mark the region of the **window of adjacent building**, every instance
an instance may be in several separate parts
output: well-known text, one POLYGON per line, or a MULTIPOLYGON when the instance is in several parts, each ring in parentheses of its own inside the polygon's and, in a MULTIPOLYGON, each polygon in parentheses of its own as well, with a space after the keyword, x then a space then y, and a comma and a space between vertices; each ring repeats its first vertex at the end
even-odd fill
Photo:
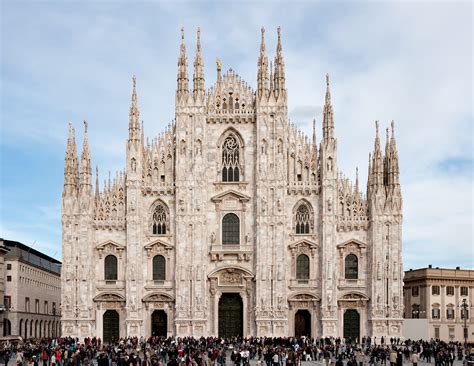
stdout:
POLYGON ((105 257, 104 264, 104 277, 106 281, 116 281, 118 277, 118 269, 117 258, 113 255, 108 255, 105 257))
POLYGON ((440 308, 438 307, 433 307, 432 310, 432 319, 440 319, 440 308))
POLYGON ((358 260, 357 256, 353 254, 350 254, 345 257, 345 279, 358 279, 358 260))
POLYGON ((152 228, 153 234, 158 235, 166 235, 167 231, 169 231, 168 224, 168 217, 167 213, 168 211, 164 204, 160 203, 156 206, 156 207, 153 214, 153 226, 152 228))
POLYGON ((434 327, 434 333, 435 339, 439 339, 440 336, 438 335, 440 334, 439 327, 434 327))
POLYGON ((153 268, 153 280, 156 281, 164 281, 165 279, 166 271, 165 267, 166 263, 165 258, 161 255, 157 255, 153 257, 153 264, 152 262, 153 268))
POLYGON ((48 301, 45 301, 44 304, 44 313, 47 314, 49 313, 49 310, 48 301))
POLYGON ((239 167, 239 145, 237 137, 231 134, 224 140, 222 147, 222 182, 238 182, 240 174, 239 167))
POLYGON ((469 319, 469 311, 470 310, 461 308, 461 319, 465 319, 463 318, 469 319))
POLYGON ((417 286, 415 286, 411 288, 412 296, 415 297, 419 296, 419 287, 417 286))
POLYGON ((240 221, 237 215, 232 213, 228 213, 223 217, 222 224, 222 245, 236 245, 240 244, 240 221))
POLYGON ((455 328, 451 327, 450 327, 448 332, 449 336, 449 338, 454 338, 455 336, 455 328))
POLYGON ((12 277, 11 276, 7 276, 7 282, 11 282, 12 281, 12 277))
POLYGON ((439 286, 435 285, 437 286, 432 286, 432 295, 440 295, 440 286, 439 286))
POLYGON ((35 313, 40 313, 40 304, 39 299, 35 299, 35 313))
POLYGON ((461 296, 468 296, 468 287, 464 287, 464 286, 460 288, 460 292, 461 296))
POLYGON ((303 281, 307 282, 309 279, 310 274, 309 271, 309 258, 308 256, 304 254, 300 254, 297 258, 296 265, 296 277, 298 281, 303 281))
POLYGON ((308 206, 305 202, 302 202, 298 207, 296 211, 295 218, 295 233, 298 234, 308 234, 310 233, 311 223, 311 215, 310 210, 308 206))
POLYGON ((4 305, 6 310, 7 308, 7 310, 11 308, 11 297, 9 296, 4 296, 4 305))
POLYGON ((412 306, 412 318, 415 319, 419 319, 420 317, 420 305, 416 304, 412 306))
POLYGON ((54 301, 52 304, 52 314, 55 315, 56 315, 56 304, 54 301))
POLYGON ((446 311, 446 315, 447 319, 454 319, 455 315, 455 312, 454 307, 448 307, 446 311))
POLYGON ((7 263, 7 270, 11 270, 12 268, 12 264, 11 263, 7 263))
POLYGON ((30 299, 31 298, 27 297, 25 299, 25 312, 30 312, 30 299))
POLYGON ((447 286, 446 289, 446 295, 451 296, 455 295, 454 294, 454 287, 452 286, 447 286))

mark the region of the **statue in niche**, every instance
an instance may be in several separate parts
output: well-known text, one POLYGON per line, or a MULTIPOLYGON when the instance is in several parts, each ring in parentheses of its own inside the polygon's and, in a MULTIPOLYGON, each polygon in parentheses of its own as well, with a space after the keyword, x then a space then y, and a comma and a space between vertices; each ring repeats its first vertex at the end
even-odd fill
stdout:
POLYGON ((267 208, 267 201, 265 197, 262 197, 261 200, 262 207, 261 210, 262 208, 262 213, 265 213, 267 208))
POLYGON ((210 236, 211 243, 214 244, 216 241, 216 236, 215 232, 212 232, 210 236))
POLYGON ((332 200, 333 199, 329 198, 327 200, 327 210, 328 212, 332 212, 332 200))
POLYGON ((136 172, 136 160, 137 159, 133 158, 131 160, 131 168, 132 172, 136 172))

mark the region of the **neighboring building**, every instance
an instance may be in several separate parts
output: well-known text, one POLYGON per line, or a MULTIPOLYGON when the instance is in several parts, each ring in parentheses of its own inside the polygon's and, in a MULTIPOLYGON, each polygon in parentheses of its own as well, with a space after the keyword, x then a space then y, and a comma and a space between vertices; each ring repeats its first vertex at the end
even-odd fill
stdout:
MULTIPOLYGON (((404 281, 404 319, 429 319, 429 325, 427 332, 428 338, 437 338, 447 341, 464 341, 464 324, 467 328, 468 341, 474 341, 474 323, 471 312, 474 298, 474 270, 467 270, 458 268, 454 269, 433 268, 431 265, 427 268, 406 271, 404 281), (464 302, 466 306, 466 311, 462 310, 464 302)), ((417 321, 407 321, 407 325, 411 322, 415 328, 417 321)))
MULTIPOLYGON (((274 65, 267 63, 263 29, 256 92, 231 70, 221 76, 221 63, 217 61, 217 82, 206 90, 199 35, 196 49, 192 90, 188 82, 187 59, 183 35, 178 63, 175 120, 149 144, 140 125, 135 79, 129 117, 129 133, 126 149, 126 168, 100 190, 98 174, 94 190, 92 183, 92 167, 86 127, 80 166, 72 124, 67 144, 62 210, 63 263, 62 272, 62 334, 81 337, 98 335, 108 341, 111 337, 162 335, 280 336, 297 335, 360 338, 365 335, 399 337, 403 320, 402 213, 398 158, 393 123, 383 154, 377 126, 373 153, 369 163, 367 195, 361 194, 357 176, 354 184, 340 174, 337 163, 337 144, 328 77, 322 125, 322 139, 318 145, 313 121, 313 138, 308 138, 289 121, 283 56, 279 30, 274 65)), ((308 88, 314 87, 315 80, 308 80, 308 88)))
POLYGON ((4 304, 6 309, 4 315, 4 335, 17 335, 27 338, 33 337, 56 336, 60 335, 60 322, 61 282, 60 276, 61 262, 17 241, 3 240, 3 245, 10 250, 5 256, 5 285, 4 304))
POLYGON ((9 323, 5 321, 4 317, 6 309, 4 302, 5 286, 5 278, 4 273, 5 275, 4 256, 8 252, 8 248, 3 245, 3 239, 0 239, 0 336, 4 334, 4 328, 6 334, 9 329, 9 323))

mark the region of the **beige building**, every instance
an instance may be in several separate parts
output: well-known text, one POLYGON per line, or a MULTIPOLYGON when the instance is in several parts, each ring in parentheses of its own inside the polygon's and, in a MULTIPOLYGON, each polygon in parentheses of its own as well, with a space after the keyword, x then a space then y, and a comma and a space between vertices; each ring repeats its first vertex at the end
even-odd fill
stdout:
MULTIPOLYGON (((366 335, 400 337, 403 318, 402 209, 398 159, 393 122, 383 153, 377 123, 373 150, 369 163, 368 185, 362 194, 358 175, 353 183, 338 170, 335 122, 328 76, 320 89, 326 88, 322 126, 322 139, 317 141, 315 121, 312 136, 307 136, 289 120, 282 42, 278 29, 275 59, 269 63, 262 29, 255 90, 232 70, 221 73, 222 64, 217 60, 216 83, 206 88, 199 30, 193 65, 193 84, 188 80, 188 62, 183 32, 178 61, 175 120, 148 144, 139 116, 136 82, 134 77, 125 156, 125 170, 100 186, 98 174, 93 188, 91 153, 88 146, 87 125, 79 159, 72 125, 67 144, 62 210, 63 265, 62 270, 63 335, 104 337, 164 335, 277 336, 301 335, 359 338, 366 335)), ((312 88, 318 84, 316 79, 301 87, 312 88)))
POLYGON ((8 322, 4 328, 4 321, 6 324, 4 317, 6 309, 4 302, 5 286, 5 263, 4 258, 6 253, 8 253, 8 249, 3 244, 3 239, 0 239, 0 336, 6 334, 8 330, 8 322))
POLYGON ((61 262, 19 242, 7 240, 3 240, 4 246, 10 250, 5 256, 5 292, 3 297, 5 306, 4 317, 4 335, 18 335, 26 338, 56 336, 60 334, 60 325, 61 281, 60 276, 61 262))
MULTIPOLYGON (((431 265, 427 268, 405 271, 404 285, 404 319, 429 319, 429 325, 426 335, 430 338, 437 338, 447 341, 464 341, 464 325, 467 329, 468 341, 474 341, 474 323, 471 312, 474 298, 474 271, 457 268, 453 269, 433 268, 431 265)), ((413 321, 413 327, 418 323, 413 321)))

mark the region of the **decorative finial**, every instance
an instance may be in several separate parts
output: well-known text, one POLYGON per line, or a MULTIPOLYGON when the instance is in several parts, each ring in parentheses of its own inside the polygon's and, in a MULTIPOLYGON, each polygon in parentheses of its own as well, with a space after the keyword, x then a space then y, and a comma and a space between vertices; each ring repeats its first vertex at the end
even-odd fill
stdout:
POLYGON ((281 37, 281 28, 279 25, 277 29, 278 39, 282 38, 281 37))
POLYGON ((73 125, 72 122, 69 122, 69 129, 68 127, 69 137, 70 139, 74 139, 75 130, 73 125))
POLYGON ((394 127, 395 123, 393 119, 391 122, 392 137, 393 135, 394 137, 394 133, 395 125, 394 127))
POLYGON ((181 30, 181 36, 183 43, 184 41, 184 27, 182 27, 181 30))
POLYGON ((84 125, 85 133, 86 135, 87 133, 88 124, 86 120, 83 121, 84 125))
POLYGON ((327 72, 326 77, 326 82, 328 88, 329 86, 329 75, 327 72))
POLYGON ((216 61, 217 71, 220 72, 221 70, 221 60, 217 58, 216 61))
POLYGON ((135 91, 136 87, 136 77, 134 74, 132 78, 133 82, 133 88, 135 91))
POLYGON ((262 39, 263 41, 265 30, 265 28, 263 27, 261 29, 262 39))
POLYGON ((379 121, 377 120, 375 121, 376 129, 376 134, 378 137, 379 131, 379 121))
POLYGON ((386 139, 388 142, 389 138, 389 129, 387 126, 386 131, 386 139))

